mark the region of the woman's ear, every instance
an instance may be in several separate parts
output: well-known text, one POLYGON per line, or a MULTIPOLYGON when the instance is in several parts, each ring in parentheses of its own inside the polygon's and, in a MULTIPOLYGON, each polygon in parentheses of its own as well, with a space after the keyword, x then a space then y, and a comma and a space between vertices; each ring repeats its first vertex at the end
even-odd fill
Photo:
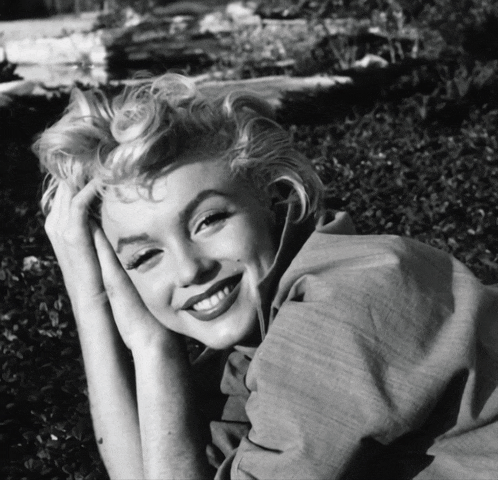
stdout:
POLYGON ((275 184, 270 184, 267 188, 265 192, 265 203, 267 207, 275 214, 278 209, 278 204, 282 202, 282 198, 278 190, 278 186, 275 184))
POLYGON ((281 183, 274 183, 268 186, 267 192, 268 206, 272 214, 275 225, 281 226, 285 223, 286 215, 287 217, 288 204, 286 201, 287 196, 285 190, 287 190, 286 185, 282 185, 281 183))
POLYGON ((274 206, 281 200, 280 196, 278 192, 277 185, 273 183, 273 184, 269 185, 267 192, 267 197, 269 200, 270 207, 272 210, 274 206))

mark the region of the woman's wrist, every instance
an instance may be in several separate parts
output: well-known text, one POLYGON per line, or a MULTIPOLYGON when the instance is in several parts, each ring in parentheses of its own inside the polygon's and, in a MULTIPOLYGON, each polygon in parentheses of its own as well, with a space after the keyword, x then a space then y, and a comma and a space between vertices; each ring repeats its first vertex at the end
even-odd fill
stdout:
POLYGON ((93 292, 90 288, 83 291, 80 289, 66 287, 71 304, 73 312, 77 317, 82 316, 87 316, 99 312, 104 308, 107 312, 109 301, 106 292, 102 289, 95 289, 93 292))
POLYGON ((149 334, 145 333, 135 340, 130 346, 133 357, 136 362, 150 361, 156 359, 162 359, 166 360, 169 358, 176 359, 186 355, 186 349, 185 342, 182 336, 161 326, 158 330, 149 334))

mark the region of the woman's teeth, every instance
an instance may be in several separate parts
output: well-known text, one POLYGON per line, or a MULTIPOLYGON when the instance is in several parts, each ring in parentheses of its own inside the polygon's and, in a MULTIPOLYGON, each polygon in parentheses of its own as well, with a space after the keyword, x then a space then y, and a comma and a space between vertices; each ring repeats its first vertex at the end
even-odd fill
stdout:
POLYGON ((225 298, 229 295, 233 287, 226 286, 221 290, 212 295, 212 296, 197 303, 192 306, 192 310, 199 311, 209 310, 213 308, 221 302, 225 298))

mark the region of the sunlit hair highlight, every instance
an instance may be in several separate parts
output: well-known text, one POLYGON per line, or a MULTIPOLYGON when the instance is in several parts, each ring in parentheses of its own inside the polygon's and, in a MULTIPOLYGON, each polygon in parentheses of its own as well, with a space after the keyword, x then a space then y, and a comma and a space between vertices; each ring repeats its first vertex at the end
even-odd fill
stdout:
POLYGON ((114 185, 131 184, 150 193, 155 180, 165 175, 177 161, 198 159, 217 159, 226 161, 233 175, 252 183, 261 195, 274 200, 276 193, 281 197, 276 200, 297 204, 299 213, 296 222, 317 213, 321 205, 322 185, 308 160, 293 148, 286 131, 275 122, 273 110, 268 103, 255 95, 245 92, 233 92, 222 98, 211 99, 202 95, 192 80, 178 74, 168 74, 155 79, 144 79, 124 88, 117 96, 112 97, 97 89, 87 90, 73 89, 68 107, 60 120, 41 134, 34 147, 43 167, 48 174, 41 203, 44 213, 49 213, 52 198, 59 182, 66 181, 77 191, 94 178, 104 187, 114 185))

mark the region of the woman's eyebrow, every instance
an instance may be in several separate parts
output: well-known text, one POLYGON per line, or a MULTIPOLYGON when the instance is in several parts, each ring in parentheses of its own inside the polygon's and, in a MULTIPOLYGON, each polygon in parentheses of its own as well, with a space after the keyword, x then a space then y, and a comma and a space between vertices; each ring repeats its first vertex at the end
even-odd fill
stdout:
POLYGON ((150 236, 144 233, 145 234, 134 235, 126 237, 122 237, 118 239, 116 250, 116 253, 121 253, 121 252, 125 246, 138 243, 144 243, 151 240, 150 236))
POLYGON ((200 192, 189 202, 187 204, 180 214, 180 221, 184 224, 186 224, 190 218, 197 207, 204 201, 209 198, 214 196, 229 197, 228 193, 213 189, 207 189, 200 192))

